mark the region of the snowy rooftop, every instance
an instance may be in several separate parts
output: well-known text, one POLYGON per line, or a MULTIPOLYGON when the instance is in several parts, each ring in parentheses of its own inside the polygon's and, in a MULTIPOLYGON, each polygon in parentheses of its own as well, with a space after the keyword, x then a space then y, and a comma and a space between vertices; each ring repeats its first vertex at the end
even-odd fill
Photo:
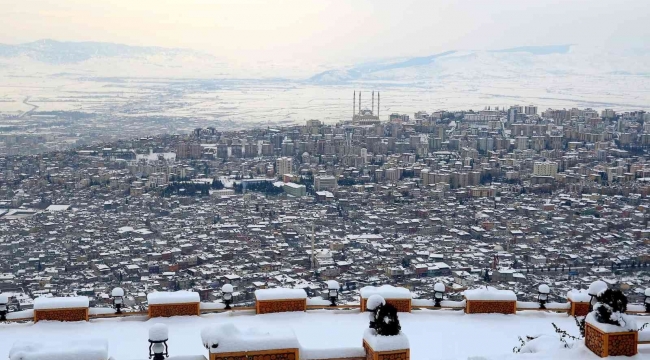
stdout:
MULTIPOLYGON (((50 342, 92 339, 107 339, 109 346, 109 354, 116 360, 143 359, 147 357, 148 341, 148 331, 156 322, 169 325, 169 355, 207 355, 207 350, 203 347, 201 333, 203 328, 230 323, 241 329, 258 329, 271 332, 276 329, 293 331, 304 349, 343 348, 360 347, 365 330, 368 326, 368 315, 357 311, 331 310, 313 310, 315 311, 254 315, 252 310, 194 316, 147 319, 144 315, 121 318, 94 319, 88 322, 66 323, 42 321, 35 324, 27 323, 0 324, 0 358, 7 358, 11 347, 16 342, 28 340, 50 342)), ((459 311, 418 310, 412 313, 399 313, 403 333, 407 335, 411 348, 411 358, 415 360, 434 359, 467 359, 472 357, 483 360, 510 359, 567 359, 578 360, 599 358, 580 344, 569 350, 563 349, 558 341, 543 342, 545 352, 534 354, 512 354, 512 348, 519 345, 518 338, 528 335, 554 334, 553 323, 575 335, 580 334, 573 319, 565 314, 530 311, 519 312, 515 315, 485 314, 465 314, 459 311)), ((650 359, 650 345, 639 345, 639 354, 629 359, 650 359)), ((639 326, 646 322, 650 322, 650 318, 636 317, 639 326)))

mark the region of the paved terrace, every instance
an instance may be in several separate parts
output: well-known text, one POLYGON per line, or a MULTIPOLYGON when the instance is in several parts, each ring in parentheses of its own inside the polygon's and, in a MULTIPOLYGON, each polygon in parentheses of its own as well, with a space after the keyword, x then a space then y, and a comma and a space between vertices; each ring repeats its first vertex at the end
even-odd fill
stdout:
MULTIPOLYGON (((93 319, 88 322, 73 322, 69 323, 45 321, 35 323, 0 323, 0 358, 6 358, 13 343, 20 340, 55 342, 76 339, 105 338, 109 343, 109 354, 117 360, 146 359, 148 347, 148 330, 153 324, 162 323, 169 325, 169 345, 170 355, 207 355, 207 350, 202 346, 200 332, 203 327, 230 322, 242 329, 253 327, 270 331, 278 328, 294 330, 303 348, 326 348, 357 347, 361 345, 363 332, 368 327, 368 314, 353 310, 309 310, 305 312, 295 312, 255 315, 253 310, 217 313, 194 316, 149 319, 145 316, 93 319)), ((402 330, 409 338, 411 346, 411 358, 416 360, 487 359, 599 359, 580 343, 577 349, 567 350, 559 349, 566 355, 530 354, 512 354, 512 348, 518 345, 518 336, 546 334, 554 334, 553 323, 575 335, 580 335, 574 319, 566 314, 537 311, 520 311, 515 315, 489 314, 465 314, 459 311, 443 310, 415 310, 411 313, 399 313, 402 330)), ((639 354, 629 359, 650 359, 650 345, 639 345, 639 354)), ((636 316, 639 325, 650 321, 650 317, 636 316)))

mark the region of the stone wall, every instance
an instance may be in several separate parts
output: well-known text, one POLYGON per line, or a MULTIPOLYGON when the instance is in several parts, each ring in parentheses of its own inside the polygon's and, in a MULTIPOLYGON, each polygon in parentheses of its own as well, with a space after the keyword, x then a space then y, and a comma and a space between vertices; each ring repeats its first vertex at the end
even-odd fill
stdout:
MULTIPOLYGON (((411 306, 411 299, 385 299, 386 303, 393 305, 398 311, 399 312, 411 312, 412 307, 411 306)), ((363 298, 361 302, 361 312, 365 312, 366 311, 366 307, 367 299, 363 298)))
POLYGON ((282 300, 270 300, 256 301, 256 314, 274 313, 281 312, 302 311, 306 311, 307 307, 306 299, 286 299, 282 300))
POLYGON ((512 314, 516 314, 516 301, 486 300, 467 300, 466 302, 465 313, 469 314, 482 313, 489 313, 512 314))
POLYGON ((34 310, 34 321, 35 323, 42 320, 63 321, 88 321, 88 308, 63 308, 61 309, 50 309, 34 310))
POLYGON ((637 354, 638 331, 630 332, 605 333, 588 323, 586 323, 585 332, 585 346, 597 355, 601 357, 614 356, 632 356, 637 354))
POLYGON ((410 349, 403 349, 392 351, 386 351, 382 352, 374 351, 366 341, 363 341, 363 346, 366 353, 366 360, 410 360, 410 349))
POLYGON ((163 304, 149 305, 148 312, 149 318, 160 317, 183 316, 200 315, 200 303, 178 303, 176 304, 163 304))
POLYGON ((253 351, 222 353, 210 353, 210 360, 299 360, 299 349, 273 349, 275 350, 253 351))

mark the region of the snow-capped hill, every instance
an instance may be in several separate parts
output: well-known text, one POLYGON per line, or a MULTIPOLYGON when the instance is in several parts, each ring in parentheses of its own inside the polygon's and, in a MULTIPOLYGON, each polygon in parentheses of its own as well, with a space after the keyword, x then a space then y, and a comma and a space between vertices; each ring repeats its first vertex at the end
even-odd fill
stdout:
POLYGON ((620 51, 609 49, 588 48, 574 45, 556 45, 554 46, 528 46, 498 50, 488 50, 450 51, 430 56, 410 58, 397 61, 359 65, 343 69, 333 69, 313 76, 309 81, 323 84, 370 81, 375 82, 380 81, 414 83, 425 81, 435 81, 453 78, 461 80, 518 79, 553 76, 586 76, 633 75, 647 76, 650 72, 650 57, 646 51, 620 51))
POLYGON ((25 57, 30 59, 49 64, 63 64, 78 63, 95 58, 114 57, 139 57, 160 56, 173 57, 183 55, 187 56, 189 55, 201 57, 209 56, 210 55, 200 54, 193 51, 181 49, 173 49, 157 47, 148 47, 132 46, 121 44, 98 42, 63 42, 47 39, 15 45, 0 44, 0 57, 5 58, 25 57))

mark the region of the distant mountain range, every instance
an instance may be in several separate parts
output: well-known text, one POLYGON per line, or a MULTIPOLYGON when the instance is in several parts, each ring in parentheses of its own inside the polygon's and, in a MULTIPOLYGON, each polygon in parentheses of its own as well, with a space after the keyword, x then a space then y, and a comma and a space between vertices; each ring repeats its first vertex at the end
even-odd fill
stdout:
POLYGON ((49 64, 69 64, 80 63, 94 58, 115 57, 143 57, 157 55, 173 56, 184 55, 189 55, 209 57, 211 55, 200 54, 194 51, 181 49, 173 49, 158 47, 146 47, 100 42, 62 42, 48 39, 44 39, 33 42, 14 45, 0 44, 0 57, 5 58, 26 57, 30 59, 49 64))

